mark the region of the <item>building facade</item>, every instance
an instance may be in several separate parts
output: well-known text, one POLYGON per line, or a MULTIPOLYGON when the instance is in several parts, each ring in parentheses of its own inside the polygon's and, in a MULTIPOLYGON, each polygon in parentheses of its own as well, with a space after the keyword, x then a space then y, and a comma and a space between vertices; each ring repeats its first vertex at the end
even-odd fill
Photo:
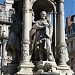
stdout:
POLYGON ((9 63, 9 57, 11 56, 8 56, 6 49, 6 45, 8 40, 9 32, 9 28, 11 24, 12 20, 11 19, 11 15, 15 13, 13 8, 12 7, 13 1, 11 0, 12 1, 8 0, 5 0, 4 4, 0 4, 0 71, 1 75, 2 75, 3 71, 4 69, 5 71, 5 66, 6 68, 8 61, 9 63))
POLYGON ((70 63, 71 67, 75 73, 75 15, 73 15, 71 16, 66 18, 66 32, 67 38, 66 42, 67 40, 67 45, 70 58, 70 63))

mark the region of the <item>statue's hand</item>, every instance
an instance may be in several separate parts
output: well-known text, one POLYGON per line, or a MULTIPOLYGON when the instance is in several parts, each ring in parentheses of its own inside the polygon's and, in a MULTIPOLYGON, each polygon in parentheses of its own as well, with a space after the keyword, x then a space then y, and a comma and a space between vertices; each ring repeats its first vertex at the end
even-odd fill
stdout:
POLYGON ((45 27, 49 27, 49 24, 47 23, 44 24, 45 27))

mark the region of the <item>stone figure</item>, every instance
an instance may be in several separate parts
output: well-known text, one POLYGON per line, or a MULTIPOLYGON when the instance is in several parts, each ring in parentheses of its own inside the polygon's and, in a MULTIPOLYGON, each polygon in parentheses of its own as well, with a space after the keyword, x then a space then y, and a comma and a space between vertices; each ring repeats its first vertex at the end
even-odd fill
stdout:
POLYGON ((34 61, 38 61, 43 60, 44 61, 48 60, 49 61, 53 61, 54 60, 53 55, 51 48, 52 39, 53 29, 52 25, 50 23, 46 18, 46 13, 47 12, 43 11, 40 13, 41 16, 40 20, 36 21, 34 25, 33 24, 33 29, 35 29, 35 32, 32 37, 33 42, 32 40, 33 47, 32 45, 33 49, 32 47, 33 50, 32 59, 34 61))
POLYGON ((21 48, 20 50, 21 46, 21 41, 22 37, 21 39, 22 35, 21 36, 22 32, 22 23, 18 20, 16 15, 14 13, 11 17, 13 22, 10 27, 9 30, 9 37, 8 42, 6 48, 6 49, 8 53, 8 54, 12 56, 14 62, 17 58, 18 61, 18 57, 19 58, 21 54, 20 55, 21 51, 21 48))

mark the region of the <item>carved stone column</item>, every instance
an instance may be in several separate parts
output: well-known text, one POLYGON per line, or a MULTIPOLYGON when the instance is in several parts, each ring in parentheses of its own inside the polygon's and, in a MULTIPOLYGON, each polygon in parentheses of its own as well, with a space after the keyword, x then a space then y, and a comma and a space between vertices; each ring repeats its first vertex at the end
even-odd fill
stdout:
POLYGON ((68 63, 69 58, 68 57, 67 46, 65 40, 65 33, 64 20, 64 0, 60 0, 58 3, 59 7, 58 5, 58 26, 59 32, 56 33, 59 33, 58 39, 59 37, 58 42, 58 46, 57 44, 59 51, 59 57, 60 55, 59 61, 59 65, 66 65, 67 61, 68 63))
POLYGON ((30 7, 29 9, 30 4, 29 6, 29 0, 23 0, 23 25, 22 38, 22 59, 21 63, 19 67, 20 68, 20 72, 18 72, 18 75, 24 75, 22 74, 27 75, 27 74, 32 75, 33 74, 32 69, 33 65, 34 64, 30 63, 29 52, 29 47, 30 41, 29 34, 30 28, 29 24, 30 26, 29 16, 30 18, 29 14, 30 16, 29 11, 30 7))
POLYGON ((64 25, 65 27, 64 22, 64 0, 59 0, 58 5, 58 29, 57 27, 58 30, 57 35, 58 33, 57 39, 58 37, 57 41, 57 45, 58 55, 59 62, 58 65, 59 65, 57 69, 60 73, 60 75, 67 75, 65 74, 70 75, 74 74, 73 73, 70 68, 67 64, 67 63, 69 60, 68 54, 67 47, 65 40, 65 29, 64 25))
POLYGON ((23 25, 22 38, 22 45, 23 57, 22 63, 23 61, 23 63, 27 61, 28 63, 29 59, 29 42, 30 44, 29 39, 29 0, 24 0, 23 3, 23 25))

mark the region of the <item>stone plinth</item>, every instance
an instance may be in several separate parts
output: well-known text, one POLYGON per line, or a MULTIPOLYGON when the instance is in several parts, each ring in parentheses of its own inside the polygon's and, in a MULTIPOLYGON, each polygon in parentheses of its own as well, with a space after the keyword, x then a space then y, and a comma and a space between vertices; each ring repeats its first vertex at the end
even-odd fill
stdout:
POLYGON ((17 68, 21 71, 17 72, 18 73, 14 75, 33 75, 33 69, 34 65, 31 63, 24 63, 26 64, 22 64, 17 68))
POLYGON ((37 68, 37 71, 34 72, 34 75, 37 75, 35 74, 40 75, 44 75, 42 74, 46 75, 59 75, 59 72, 55 69, 57 69, 57 66, 55 62, 47 61, 40 61, 36 64, 35 69, 37 68), (54 73, 55 73, 56 74, 54 74, 54 73))
POLYGON ((47 72, 40 72, 42 73, 33 74, 36 75, 61 75, 59 73, 47 72))
POLYGON ((17 71, 18 64, 13 64, 9 63, 8 66, 7 70, 7 74, 5 75, 11 74, 9 75, 14 75, 17 71))
POLYGON ((58 65, 57 69, 60 74, 61 75, 73 75, 75 73, 69 68, 71 67, 64 65, 66 66, 61 66, 63 65, 59 66, 58 65))

